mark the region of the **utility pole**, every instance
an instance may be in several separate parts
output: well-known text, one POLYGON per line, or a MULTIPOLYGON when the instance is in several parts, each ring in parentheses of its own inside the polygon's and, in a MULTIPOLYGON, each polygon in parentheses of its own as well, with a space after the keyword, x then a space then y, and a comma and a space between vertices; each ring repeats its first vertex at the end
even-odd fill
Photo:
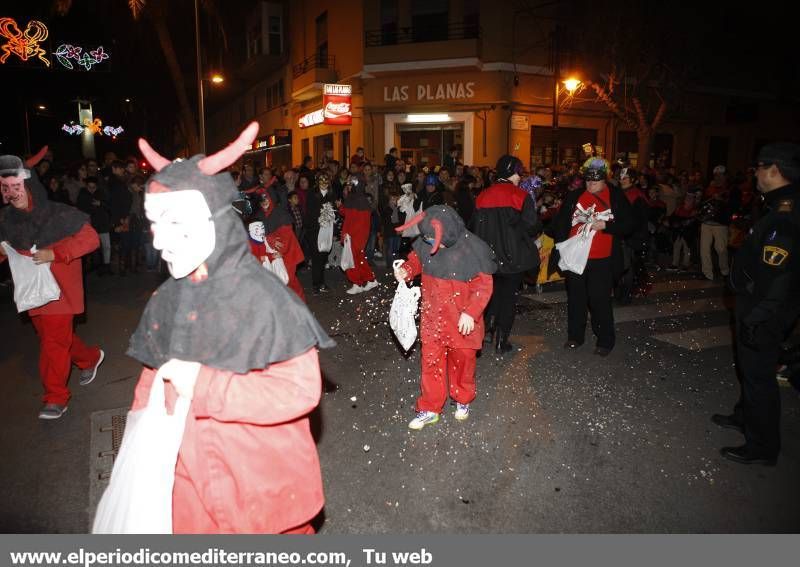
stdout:
POLYGON ((206 150, 204 98, 203 87, 203 79, 201 65, 200 36, 199 21, 199 0, 194 0, 195 31, 196 47, 196 68, 197 76, 198 98, 199 126, 199 139, 200 153, 205 154, 206 150))
POLYGON ((559 90, 560 70, 560 25, 556 24, 553 34, 552 46, 553 52, 553 105, 552 128, 552 148, 551 157, 554 167, 559 165, 559 90))

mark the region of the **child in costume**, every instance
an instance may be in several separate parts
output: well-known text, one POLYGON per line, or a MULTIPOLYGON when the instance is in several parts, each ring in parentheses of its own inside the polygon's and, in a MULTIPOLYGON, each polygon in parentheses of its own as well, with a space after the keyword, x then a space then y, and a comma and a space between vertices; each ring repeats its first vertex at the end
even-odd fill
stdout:
POLYGON ((476 396, 475 372, 477 351, 481 349, 484 336, 483 312, 492 296, 493 283, 492 276, 497 268, 491 248, 481 239, 466 229, 462 219, 455 210, 447 206, 437 205, 429 208, 406 224, 397 228, 400 233, 414 223, 419 227, 421 237, 416 239, 407 261, 394 272, 397 281, 409 281, 422 273, 421 342, 421 394, 416 403, 417 415, 409 424, 409 428, 416 430, 437 422, 448 395, 456 402, 455 419, 466 420, 469 414, 469 406, 476 396))
POLYGON ((353 295, 374 289, 379 285, 365 255, 365 250, 369 237, 372 220, 372 210, 364 190, 364 184, 357 176, 350 179, 351 189, 340 208, 339 211, 344 220, 342 231, 342 240, 343 244, 346 235, 350 236, 355 267, 347 270, 346 275, 353 285, 347 290, 348 294, 353 295))
POLYGON ((170 412, 178 395, 192 401, 176 464, 173 497, 173 532, 178 533, 314 533, 310 522, 324 505, 320 467, 308 416, 320 401, 321 381, 317 350, 334 344, 298 297, 275 278, 263 277, 262 268, 250 252, 240 219, 230 204, 237 192, 229 174, 221 172, 245 152, 257 135, 258 123, 252 123, 234 143, 216 154, 169 162, 141 139, 140 150, 156 172, 147 183, 145 209, 153 231, 155 248, 160 250, 172 276, 151 296, 127 353, 144 364, 131 409, 139 410, 148 403, 149 392, 155 380, 167 380, 166 399, 170 412), (243 320, 248 322, 247 333, 241 333, 243 320))
POLYGON ((302 286, 296 276, 297 266, 305 260, 302 248, 294 233, 291 216, 286 209, 276 206, 269 193, 261 196, 260 205, 260 210, 254 215, 254 219, 263 223, 265 231, 265 241, 274 252, 270 252, 265 245, 265 253, 272 262, 278 257, 282 257, 289 277, 287 285, 292 290, 305 302, 305 298, 302 286))

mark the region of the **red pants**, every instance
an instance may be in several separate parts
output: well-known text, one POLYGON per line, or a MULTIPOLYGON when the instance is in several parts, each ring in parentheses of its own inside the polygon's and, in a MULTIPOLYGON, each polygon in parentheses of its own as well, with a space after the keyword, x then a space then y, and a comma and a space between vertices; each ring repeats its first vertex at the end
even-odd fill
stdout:
POLYGON ((440 413, 446 401, 449 392, 450 397, 458 403, 467 404, 473 401, 476 396, 475 372, 476 364, 476 350, 464 348, 451 348, 436 342, 423 342, 421 357, 421 395, 418 399, 416 405, 417 411, 429 411, 440 413))
POLYGON ((356 285, 363 286, 368 282, 375 280, 375 276, 365 256, 363 249, 358 249, 353 248, 353 254, 355 267, 346 271, 346 275, 349 280, 356 285))
POLYGON ((295 270, 290 272, 288 281, 287 286, 295 292, 304 303, 306 302, 302 286, 299 281, 296 275, 296 266, 295 270))
POLYGON ((72 363, 82 369, 90 368, 98 362, 100 354, 99 348, 95 346, 89 348, 73 331, 73 315, 68 313, 63 315, 44 315, 30 316, 40 340, 40 349, 39 370, 44 389, 43 402, 47 404, 66 405, 70 397, 70 392, 67 386, 72 363))

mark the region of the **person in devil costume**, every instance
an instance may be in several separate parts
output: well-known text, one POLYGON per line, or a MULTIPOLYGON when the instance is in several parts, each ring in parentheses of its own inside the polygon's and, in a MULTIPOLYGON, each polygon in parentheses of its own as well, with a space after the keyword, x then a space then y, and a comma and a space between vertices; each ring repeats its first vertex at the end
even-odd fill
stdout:
MULTIPOLYGON (((305 257, 300 244, 293 230, 291 216, 285 208, 277 206, 272 196, 268 193, 261 196, 258 210, 253 217, 255 221, 262 221, 265 231, 265 241, 276 253, 266 252, 266 245, 264 251, 272 262, 279 256, 282 257, 289 277, 288 285, 305 303, 305 297, 302 286, 296 275, 297 266, 304 261, 305 257)), ((263 258, 259 259, 263 264, 263 258)))
POLYGON ((492 275, 497 269, 494 253, 488 244, 466 229, 462 219, 453 208, 436 204, 395 230, 399 232, 417 224, 422 235, 413 242, 413 249, 406 262, 394 270, 397 281, 408 281, 421 274, 422 305, 421 316, 421 394, 416 403, 416 416, 409 424, 410 429, 416 430, 437 422, 448 395, 456 402, 455 419, 462 420, 468 419, 470 404, 476 396, 475 368, 477 351, 481 349, 484 335, 483 312, 491 298, 493 285, 492 275))
MULTIPOLYGON (((43 405, 38 414, 39 419, 51 420, 58 419, 66 412, 71 395, 68 386, 71 364, 81 369, 80 385, 87 385, 94 380, 105 355, 99 347, 86 345, 73 330, 73 316, 84 312, 84 295, 81 258, 99 248, 99 236, 91 226, 87 215, 70 206, 50 201, 34 167, 48 151, 46 147, 24 164, 19 157, 11 155, 0 156, 0 184, 3 200, 8 206, 0 209, 0 241, 6 242, 20 254, 32 256, 36 264, 49 263, 51 271, 62 293, 59 299, 27 311, 40 340, 39 370, 44 390, 43 405)), ((6 254, 0 246, 0 261, 6 260, 6 254)))
POLYGON ((169 162, 141 139, 140 150, 156 172, 148 181, 144 207, 153 231, 155 248, 160 250, 172 276, 150 298, 127 353, 144 365, 135 393, 133 411, 145 407, 154 380, 167 380, 166 397, 170 412, 178 395, 192 400, 176 465, 173 495, 173 532, 178 533, 314 533, 310 523, 324 504, 318 455, 310 430, 308 415, 319 404, 321 380, 317 349, 335 345, 300 299, 276 278, 263 276, 263 269, 248 249, 247 236, 230 204, 237 192, 229 174, 223 171, 246 151, 257 135, 258 123, 251 123, 233 144, 213 155, 169 162))
POLYGON ((342 230, 342 243, 349 234, 355 267, 347 270, 345 274, 352 283, 352 287, 347 290, 348 294, 353 295, 372 290, 379 285, 365 255, 365 250, 370 232, 372 216, 372 209, 365 193, 365 184, 356 176, 350 178, 351 190, 338 210, 344 219, 342 230))

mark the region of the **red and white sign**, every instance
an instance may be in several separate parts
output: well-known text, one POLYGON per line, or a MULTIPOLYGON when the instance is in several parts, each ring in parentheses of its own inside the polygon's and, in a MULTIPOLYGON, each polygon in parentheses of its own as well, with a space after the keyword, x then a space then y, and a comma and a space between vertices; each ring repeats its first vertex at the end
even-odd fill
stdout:
POLYGON ((323 112, 324 124, 335 125, 350 125, 352 122, 352 108, 351 104, 352 90, 352 86, 344 84, 324 84, 323 95, 323 112))
POLYGON ((316 125, 321 124, 325 122, 324 113, 322 109, 306 114, 300 117, 298 121, 298 124, 301 129, 309 127, 316 125))

